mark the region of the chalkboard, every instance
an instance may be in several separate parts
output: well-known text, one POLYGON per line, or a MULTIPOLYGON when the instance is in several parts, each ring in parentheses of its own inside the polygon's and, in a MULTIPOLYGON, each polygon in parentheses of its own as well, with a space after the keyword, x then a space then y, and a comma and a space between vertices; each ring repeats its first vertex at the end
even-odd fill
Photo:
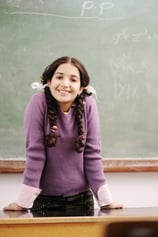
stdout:
POLYGON ((42 72, 48 64, 58 57, 66 55, 74 56, 82 61, 86 67, 91 77, 91 83, 95 88, 97 92, 97 102, 100 116, 102 143, 102 153, 103 157, 117 158, 122 157, 143 158, 158 157, 158 0, 134 0, 130 1, 124 0, 95 1, 73 0, 26 0, 0 0, 0 159, 15 158, 25 158, 25 150, 23 124, 23 113, 31 95, 35 93, 30 86, 33 81, 38 81, 42 72))

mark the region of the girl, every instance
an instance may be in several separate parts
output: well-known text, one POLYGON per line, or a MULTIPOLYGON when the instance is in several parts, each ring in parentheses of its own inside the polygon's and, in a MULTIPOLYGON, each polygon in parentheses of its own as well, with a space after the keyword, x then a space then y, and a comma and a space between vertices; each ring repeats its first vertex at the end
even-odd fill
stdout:
POLYGON ((33 95, 26 109, 24 119, 26 139, 26 164, 21 191, 16 202, 14 202, 5 207, 4 210, 23 210, 30 209, 33 213, 38 212, 62 210, 82 210, 91 215, 94 209, 93 193, 100 208, 122 208, 121 205, 113 201, 103 170, 101 154, 99 119, 96 103, 89 86, 89 76, 83 64, 77 59, 65 56, 57 59, 45 69, 41 78, 43 91, 33 95))

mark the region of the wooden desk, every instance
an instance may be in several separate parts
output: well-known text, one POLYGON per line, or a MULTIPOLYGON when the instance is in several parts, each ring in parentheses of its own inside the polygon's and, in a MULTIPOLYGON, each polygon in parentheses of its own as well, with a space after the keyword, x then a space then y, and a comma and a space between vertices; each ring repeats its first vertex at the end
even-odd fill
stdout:
MULTIPOLYGON (((94 216, 83 216, 51 217, 33 217, 31 213, 27 212, 6 212, 0 211, 0 237, 62 237, 109 237, 108 233, 108 229, 109 225, 117 223, 141 223, 139 222, 148 223, 156 223, 156 226, 158 226, 158 207, 153 208, 126 208, 119 210, 109 210, 102 212, 99 210, 95 210, 94 216)), ((116 229, 115 233, 112 237, 122 237, 116 229)))

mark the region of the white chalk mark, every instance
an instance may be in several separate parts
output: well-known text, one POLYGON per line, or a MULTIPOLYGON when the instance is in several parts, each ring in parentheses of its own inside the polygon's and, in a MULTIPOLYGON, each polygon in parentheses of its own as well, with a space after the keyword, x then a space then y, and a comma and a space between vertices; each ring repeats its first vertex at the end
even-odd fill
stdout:
POLYGON ((104 15, 103 14, 105 10, 113 9, 114 8, 114 4, 109 2, 102 2, 100 5, 100 15, 104 15))
POLYGON ((82 20, 86 19, 84 20, 89 19, 95 19, 104 21, 123 20, 126 18, 122 17, 108 17, 104 18, 95 16, 87 16, 89 17, 83 16, 85 17, 81 16, 68 16, 56 14, 51 13, 37 12, 33 12, 19 11, 16 11, 12 12, 6 12, 6 14, 17 15, 32 15, 47 16, 60 18, 69 19, 84 19, 82 20))
POLYGON ((96 8, 93 1, 85 1, 82 6, 81 17, 85 16, 84 15, 85 10, 89 10, 93 8, 96 8))

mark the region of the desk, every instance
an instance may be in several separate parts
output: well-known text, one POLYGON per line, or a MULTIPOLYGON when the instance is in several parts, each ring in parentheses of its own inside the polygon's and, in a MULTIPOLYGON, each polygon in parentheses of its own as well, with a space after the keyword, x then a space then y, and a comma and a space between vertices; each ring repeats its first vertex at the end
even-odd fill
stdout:
MULTIPOLYGON (((36 216, 34 218, 30 212, 16 212, 12 211, 6 212, 0 211, 0 237, 51 237, 109 237, 108 233, 108 229, 109 225, 116 223, 128 223, 126 222, 135 223, 133 222, 155 223, 158 227, 158 207, 153 208, 126 208, 119 210, 107 210, 103 212, 99 210, 95 210, 94 216, 78 216, 56 217, 52 216, 44 217, 36 216)), ((112 237, 123 237, 118 234, 116 230, 112 237)))

